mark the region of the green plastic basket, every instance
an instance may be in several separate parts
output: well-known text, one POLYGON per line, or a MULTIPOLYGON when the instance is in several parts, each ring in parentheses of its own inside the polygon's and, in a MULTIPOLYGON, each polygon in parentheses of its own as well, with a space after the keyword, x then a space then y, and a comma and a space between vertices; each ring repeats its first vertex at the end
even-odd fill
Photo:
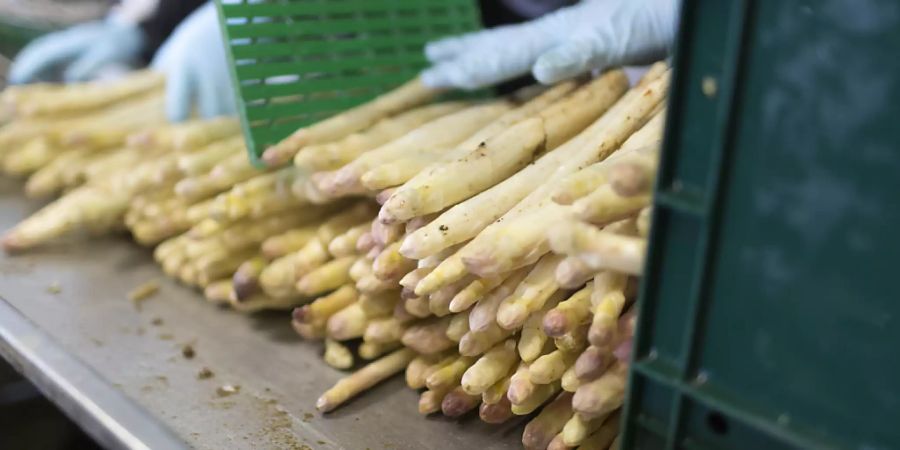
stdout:
POLYGON ((900 34, 900 7, 895 0, 758 1, 685 0, 656 198, 649 255, 640 302, 641 312, 625 420, 624 449, 731 449, 754 450, 807 449, 900 449, 900 285, 898 278, 900 210, 896 205, 900 184, 900 129, 895 125, 900 112, 900 63, 896 55, 900 34))
POLYGON ((439 37, 465 32, 481 27, 477 2, 473 0, 266 0, 240 1, 218 0, 235 86, 239 97, 238 106, 252 161, 257 164, 263 151, 299 128, 365 102, 415 77, 426 64, 422 49, 425 43, 439 37))

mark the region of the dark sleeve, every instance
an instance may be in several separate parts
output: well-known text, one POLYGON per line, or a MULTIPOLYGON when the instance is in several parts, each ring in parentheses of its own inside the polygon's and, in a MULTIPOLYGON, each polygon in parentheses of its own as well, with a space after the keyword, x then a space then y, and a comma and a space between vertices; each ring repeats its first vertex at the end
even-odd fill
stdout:
POLYGON ((504 25, 524 22, 566 6, 570 6, 577 2, 574 0, 478 0, 481 7, 483 24, 487 28, 504 25))
POLYGON ((140 27, 146 36, 146 44, 143 57, 148 63, 159 48, 181 22, 196 9, 207 2, 209 0, 159 0, 156 11, 149 17, 140 23, 140 27))

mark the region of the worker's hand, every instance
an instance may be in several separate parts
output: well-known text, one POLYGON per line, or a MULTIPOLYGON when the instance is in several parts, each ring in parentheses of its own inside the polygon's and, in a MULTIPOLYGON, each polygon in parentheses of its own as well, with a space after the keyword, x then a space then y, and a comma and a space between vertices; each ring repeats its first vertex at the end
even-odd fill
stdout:
POLYGON ((432 42, 426 46, 426 56, 434 65, 422 74, 423 83, 433 87, 454 87, 466 89, 475 89, 520 76, 531 71, 538 81, 549 84, 596 69, 600 70, 613 66, 649 63, 664 57, 674 38, 679 0, 586 0, 580 4, 562 9, 527 23, 502 27, 432 42))
POLYGON ((100 70, 112 65, 129 65, 138 59, 144 43, 144 36, 136 25, 110 17, 105 20, 87 23, 41 37, 30 44, 17 56, 10 70, 9 79, 11 83, 18 84, 47 79, 60 72, 66 82, 85 81, 95 77, 100 70))
POLYGON ((181 122, 189 117, 195 104, 201 117, 207 118, 235 113, 234 95, 225 50, 225 45, 219 23, 218 14, 212 1, 195 11, 180 24, 159 50, 152 63, 153 68, 166 74, 166 112, 169 119, 174 122, 181 122))

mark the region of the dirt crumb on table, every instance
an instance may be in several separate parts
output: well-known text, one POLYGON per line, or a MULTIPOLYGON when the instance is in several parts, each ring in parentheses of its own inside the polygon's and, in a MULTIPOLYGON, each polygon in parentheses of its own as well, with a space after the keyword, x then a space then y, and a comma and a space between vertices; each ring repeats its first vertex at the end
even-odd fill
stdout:
POLYGON ((196 353, 193 346, 190 344, 187 344, 183 345, 181 350, 182 356, 186 359, 192 359, 195 357, 196 353))
POLYGON ((212 378, 214 375, 213 371, 207 367, 204 367, 200 369, 200 370, 197 374, 197 379, 203 380, 206 379, 212 378))
POLYGON ((239 385, 224 384, 226 385, 219 386, 216 391, 217 395, 221 397, 226 397, 237 393, 241 390, 239 385))
POLYGON ((142 302, 157 294, 160 288, 159 281, 154 279, 141 284, 130 291, 128 295, 129 300, 132 301, 135 307, 140 310, 142 302))
POLYGON ((53 281, 47 288, 47 292, 54 295, 61 293, 62 289, 60 284, 58 283, 60 282, 53 281))
POLYGON ((163 325, 164 322, 162 318, 158 317, 156 317, 151 320, 151 324, 155 326, 159 326, 163 325))

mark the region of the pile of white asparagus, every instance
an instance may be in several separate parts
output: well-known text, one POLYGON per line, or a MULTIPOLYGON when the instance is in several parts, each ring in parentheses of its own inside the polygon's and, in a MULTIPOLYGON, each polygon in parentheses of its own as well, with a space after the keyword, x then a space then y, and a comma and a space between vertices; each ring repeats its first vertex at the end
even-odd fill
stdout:
MULTIPOLYGON (((227 118, 170 125, 165 122, 163 102, 164 78, 152 72, 139 72, 113 84, 102 82, 72 85, 42 84, 10 87, 0 94, 0 115, 6 117, 0 131, 0 167, 7 176, 26 178, 25 195, 36 199, 61 196, 5 234, 2 242, 5 250, 12 252, 22 251, 70 235, 83 233, 102 234, 124 229, 128 223, 139 242, 150 244, 183 232, 192 226, 184 214, 200 197, 182 197, 175 194, 178 183, 195 184, 191 173, 206 181, 211 168, 239 166, 245 179, 257 175, 245 159, 237 119, 227 118), (235 159, 219 161, 224 146, 235 159), (214 158, 207 157, 212 148, 219 152, 214 158)), ((226 190, 233 182, 233 175, 214 180, 226 190)))
POLYGON ((3 239, 6 250, 23 250, 77 230, 107 232, 126 226, 143 245, 156 245, 155 256, 167 274, 203 290, 208 301, 228 304, 241 311, 293 308, 292 324, 301 337, 324 340, 326 363, 345 370, 372 359, 321 396, 316 406, 327 412, 382 380, 405 370, 408 386, 421 390, 419 411, 456 417, 477 409, 482 420, 496 424, 540 410, 524 429, 523 442, 528 449, 605 449, 617 445, 619 412, 624 396, 635 310, 631 306, 644 258, 651 197, 669 79, 668 68, 660 62, 633 88, 620 70, 548 87, 529 87, 507 97, 481 102, 432 102, 441 94, 413 81, 366 104, 300 130, 263 154, 270 169, 259 171, 250 167, 236 121, 231 118, 172 125, 162 124, 161 80, 143 72, 102 91, 91 85, 22 87, 5 91, 0 100, 13 118, 0 132, 0 161, 9 174, 30 175, 28 195, 66 194, 9 232, 3 239), (73 99, 50 107, 36 100, 64 92, 73 99), (71 138, 71 129, 95 130, 86 141, 71 138), (127 121, 139 108, 141 120, 127 121))
MULTIPOLYGON (((477 408, 483 421, 494 423, 542 410, 527 426, 522 440, 527 449, 609 448, 618 434, 618 410, 623 402, 635 311, 631 307, 644 258, 652 187, 662 130, 669 69, 659 63, 631 90, 622 72, 610 71, 593 80, 569 81, 544 90, 529 88, 512 97, 463 107, 421 124, 400 126, 427 109, 411 107, 431 97, 412 83, 369 104, 300 131, 267 151, 263 158, 274 166, 292 158, 296 169, 307 175, 294 181, 293 192, 320 205, 346 197, 374 197, 381 206, 372 222, 360 223, 329 242, 318 243, 322 261, 334 258, 310 272, 308 251, 289 255, 300 278, 283 278, 278 289, 301 297, 316 294, 311 285, 338 289, 294 311, 294 326, 305 338, 325 338, 327 362, 341 368, 352 365, 352 353, 340 342, 362 338, 359 352, 364 359, 391 352, 339 382, 321 397, 317 406, 327 412, 390 375, 405 370, 408 386, 422 390, 419 407, 422 414, 441 413, 455 418, 477 408)), ((263 290, 276 294, 263 275, 263 290)))

